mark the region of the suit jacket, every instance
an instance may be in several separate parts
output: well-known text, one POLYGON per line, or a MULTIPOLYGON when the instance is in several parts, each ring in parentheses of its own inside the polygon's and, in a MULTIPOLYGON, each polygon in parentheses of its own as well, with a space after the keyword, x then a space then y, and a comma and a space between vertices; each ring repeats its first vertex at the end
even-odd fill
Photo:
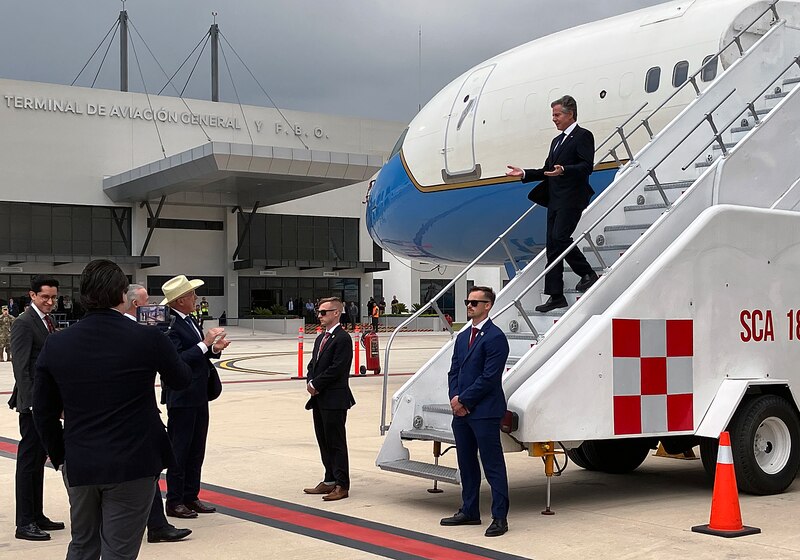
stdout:
POLYGON ((37 362, 33 393, 34 422, 56 469, 66 461, 69 465, 67 475, 70 485, 112 484, 156 475, 173 462, 170 441, 159 416, 154 385, 157 372, 174 387, 186 387, 192 374, 165 335, 158 329, 137 324, 113 309, 90 311, 81 321, 48 337, 37 362), (62 409, 64 414, 63 431, 60 419, 62 409))
POLYGON ((168 383, 163 384, 162 401, 169 408, 206 406, 208 402, 218 398, 222 391, 221 381, 218 373, 210 359, 218 359, 221 354, 215 354, 210 347, 205 353, 196 345, 200 340, 194 328, 171 309, 170 313, 175 319, 167 334, 169 338, 185 363, 191 368, 192 374, 191 382, 188 388, 178 391, 168 383))
POLYGON ((10 408, 16 408, 18 412, 29 412, 32 405, 32 393, 36 361, 49 333, 35 309, 31 308, 19 316, 12 325, 10 339, 12 360, 15 382, 11 397, 8 402, 10 408))
POLYGON ((321 409, 348 409, 355 405, 355 400, 349 386, 349 374, 353 356, 352 338, 341 326, 337 326, 332 333, 321 352, 319 350, 324 334, 319 335, 315 341, 311 360, 307 366, 308 380, 319 393, 311 397, 305 405, 305 409, 311 409, 315 402, 321 409))
POLYGON ((554 154, 553 152, 559 136, 555 137, 551 143, 550 151, 542 169, 526 169, 521 182, 542 181, 529 192, 528 198, 541 206, 556 210, 567 208, 586 209, 594 192, 588 180, 594 165, 594 139, 592 133, 586 129, 576 126, 571 133, 567 136, 554 154), (553 170, 556 164, 564 166, 564 173, 557 177, 546 177, 543 172, 553 170))
POLYGON ((471 347, 469 345, 471 329, 467 328, 457 336, 454 346, 451 368, 448 373, 449 398, 458 396, 461 403, 469 410, 468 419, 500 418, 506 413, 506 402, 502 386, 502 375, 505 370, 509 349, 508 342, 503 332, 488 319, 477 335, 471 347))

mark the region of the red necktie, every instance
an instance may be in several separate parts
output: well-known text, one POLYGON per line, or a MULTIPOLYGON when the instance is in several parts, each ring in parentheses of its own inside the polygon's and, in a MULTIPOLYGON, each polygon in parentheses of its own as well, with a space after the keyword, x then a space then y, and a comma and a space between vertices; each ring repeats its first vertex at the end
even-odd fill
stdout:
POLYGON ((323 337, 319 348, 318 354, 321 353, 324 347, 330 336, 330 333, 326 331, 326 332, 323 337))
POLYGON ((50 333, 54 333, 55 331, 55 326, 51 317, 48 313, 44 317, 45 322, 47 326, 49 334, 50 333))
POLYGON ((471 347, 479 331, 480 330, 476 327, 472 327, 471 334, 469 342, 469 347, 471 347))

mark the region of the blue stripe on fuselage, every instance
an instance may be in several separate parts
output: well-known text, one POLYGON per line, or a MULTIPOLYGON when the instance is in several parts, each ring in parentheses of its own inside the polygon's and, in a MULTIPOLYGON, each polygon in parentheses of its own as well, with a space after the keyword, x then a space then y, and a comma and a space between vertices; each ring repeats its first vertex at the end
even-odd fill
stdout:
MULTIPOLYGON (((400 154, 396 154, 382 168, 370 192, 367 208, 367 228, 372 238, 387 251, 398 256, 440 263, 454 264, 470 262, 530 206, 527 194, 534 185, 517 182, 508 182, 430 192, 423 192, 416 188, 403 166, 400 154)), ((544 247, 546 227, 546 208, 537 208, 509 235, 508 244, 515 259, 528 260, 544 247)), ((617 169, 594 171, 591 177, 591 183, 597 194, 606 188, 614 178, 617 169)), ((485 257, 485 263, 501 264, 508 259, 501 246, 485 257)))

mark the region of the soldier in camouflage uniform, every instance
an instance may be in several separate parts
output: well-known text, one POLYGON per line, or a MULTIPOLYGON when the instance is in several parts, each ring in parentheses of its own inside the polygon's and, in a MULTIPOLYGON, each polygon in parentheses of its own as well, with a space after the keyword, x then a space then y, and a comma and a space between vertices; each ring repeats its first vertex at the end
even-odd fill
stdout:
POLYGON ((9 314, 8 306, 2 306, 2 315, 0 315, 0 361, 4 361, 4 355, 6 356, 8 361, 11 361, 10 346, 10 338, 11 326, 15 319, 16 318, 9 314))

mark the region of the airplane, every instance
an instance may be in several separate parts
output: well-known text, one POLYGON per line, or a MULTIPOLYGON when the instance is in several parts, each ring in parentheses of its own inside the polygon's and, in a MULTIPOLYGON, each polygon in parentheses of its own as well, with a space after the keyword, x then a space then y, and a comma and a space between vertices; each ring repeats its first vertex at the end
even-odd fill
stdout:
MULTIPOLYGON (((369 187, 365 222, 372 238, 386 251, 398 257, 442 264, 461 264, 470 262, 531 205, 526 195, 533 186, 505 176, 506 166, 541 167, 556 131, 551 120, 550 102, 568 93, 577 99, 579 124, 593 132, 597 147, 637 110, 646 105, 625 129, 631 129, 697 71, 696 86, 701 90, 735 59, 726 51, 719 57, 712 56, 769 3, 755 0, 676 0, 558 32, 526 43, 472 67, 441 90, 420 110, 398 140, 387 161, 369 187)), ((531 260, 545 245, 546 210, 538 207, 509 235, 509 247, 515 261, 531 260)), ((617 136, 598 151, 591 183, 597 194, 610 184, 625 159, 622 146, 614 157, 603 158, 603 153, 620 142, 617 136)), ((655 134, 694 99, 695 90, 690 85, 670 100, 649 125, 655 134)), ((510 264, 506 252, 499 247, 482 259, 481 264, 510 264)), ((633 154, 650 139, 642 126, 629 140, 633 154)), ((750 32, 743 39, 745 50, 761 36, 750 32)))

